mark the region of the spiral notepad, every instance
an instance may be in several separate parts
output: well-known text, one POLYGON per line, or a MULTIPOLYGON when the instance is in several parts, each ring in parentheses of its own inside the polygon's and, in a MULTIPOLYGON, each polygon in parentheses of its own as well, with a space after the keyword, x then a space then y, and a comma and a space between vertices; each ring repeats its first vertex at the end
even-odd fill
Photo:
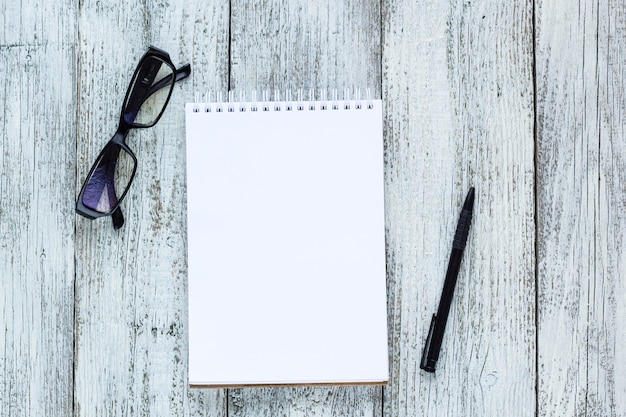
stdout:
POLYGON ((189 310, 189 378, 191 386, 228 387, 267 385, 347 384, 383 384, 388 380, 383 164, 382 109, 381 100, 345 100, 291 101, 289 95, 282 101, 263 100, 193 103, 186 104, 189 310))

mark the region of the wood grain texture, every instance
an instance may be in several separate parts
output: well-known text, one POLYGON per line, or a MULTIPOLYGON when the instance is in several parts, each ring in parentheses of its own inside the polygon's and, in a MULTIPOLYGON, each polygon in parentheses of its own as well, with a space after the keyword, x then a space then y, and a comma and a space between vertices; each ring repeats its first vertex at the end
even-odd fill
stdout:
POLYGON ((626 332, 620 327, 626 314, 626 197, 626 8, 623 1, 409 1, 191 0, 183 2, 62 1, 1 1, 0 71, 0 416, 170 415, 175 416, 479 416, 626 416, 626 332), (387 387, 336 387, 199 390, 187 388, 187 320, 184 105, 195 93, 287 89, 337 89, 370 87, 385 103, 386 208, 391 382, 387 387), (156 127, 131 133, 127 140, 141 161, 132 191, 123 205, 127 225, 115 233, 109 219, 90 221, 74 215, 74 198, 95 156, 114 132, 130 74, 150 43, 171 52, 174 63, 192 62, 192 77, 177 85, 169 109, 156 127), (437 305, 459 207, 470 184, 477 188, 476 212, 436 375, 426 374, 417 368, 430 319, 437 305))
MULTIPOLYGON (((316 94, 326 88, 330 98, 331 89, 338 89, 338 96, 342 98, 344 89, 371 88, 374 97, 380 96, 380 3, 372 0, 352 1, 323 0, 314 2, 285 0, 264 0, 251 2, 235 0, 231 2, 231 61, 230 88, 236 92, 244 91, 249 98, 252 91, 292 90, 293 97, 299 88, 304 88, 305 99, 310 99, 307 89, 314 89, 316 94)), ((382 415, 382 399, 380 387, 363 387, 270 388, 229 390, 229 416, 309 416, 313 415, 340 416, 382 415)))
POLYGON ((279 0, 261 0, 253 1, 233 0, 231 7, 231 61, 230 90, 249 92, 253 90, 272 92, 276 89, 283 92, 290 88, 293 95, 300 88, 305 89, 305 98, 309 100, 308 89, 314 89, 318 98, 321 89, 327 89, 329 98, 332 89, 337 89, 339 98, 343 98, 344 89, 371 88, 373 97, 380 97, 381 76, 380 59, 380 2, 371 0, 341 1, 324 0, 316 2, 279 0))
POLYGON ((391 0, 383 2, 383 97, 386 109, 386 185, 389 318, 392 380, 385 392, 385 416, 535 415, 535 333, 533 71, 532 2, 420 2, 391 0), (418 368, 432 314, 436 312, 460 207, 471 184, 476 187, 477 196, 472 226, 436 373, 428 374, 418 368))
POLYGON ((229 390, 229 416, 255 416, 259 417, 296 416, 382 416, 382 387, 348 387, 342 386, 340 387, 319 387, 261 388, 229 390))
POLYGON ((67 0, 45 5, 25 1, 0 3, 0 9, 4 22, 0 37, 0 224, 0 416, 72 415, 73 365, 74 242, 74 217, 72 207, 75 166, 76 102, 75 76, 76 36, 75 5, 67 0))
POLYGON ((626 295, 626 260, 624 251, 626 176, 626 96, 625 92, 626 72, 626 9, 623 2, 549 2, 539 1, 536 14, 537 48, 538 205, 539 341, 539 415, 626 416, 626 333, 620 325, 626 315, 623 299, 626 295))
POLYGON ((78 148, 78 188, 97 154, 115 130, 125 91, 137 62, 150 44, 171 52, 176 65, 192 62, 192 77, 177 84, 167 111, 155 127, 131 132, 126 140, 139 159, 137 174, 130 192, 122 206, 127 222, 120 231, 114 231, 109 218, 92 221, 81 218, 77 220, 76 335, 76 415, 118 415, 221 416, 227 409, 223 391, 189 391, 187 373, 187 320, 185 155, 184 102, 192 99, 194 89, 222 88, 226 85, 228 56, 228 3, 223 1, 174 3, 98 2, 81 2, 79 55, 80 109, 78 148))

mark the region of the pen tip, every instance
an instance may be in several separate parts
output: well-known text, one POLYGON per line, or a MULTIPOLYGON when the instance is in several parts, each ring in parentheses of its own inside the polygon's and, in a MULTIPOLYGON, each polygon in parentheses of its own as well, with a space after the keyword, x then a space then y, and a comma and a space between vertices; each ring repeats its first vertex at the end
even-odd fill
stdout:
POLYGON ((472 211, 473 209, 474 202, 475 188, 471 187, 468 192, 463 206, 463 209, 472 211))

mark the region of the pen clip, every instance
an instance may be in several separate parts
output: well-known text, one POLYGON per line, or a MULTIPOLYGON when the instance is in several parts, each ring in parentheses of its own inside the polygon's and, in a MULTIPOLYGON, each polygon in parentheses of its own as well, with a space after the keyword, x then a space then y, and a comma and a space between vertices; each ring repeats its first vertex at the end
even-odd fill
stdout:
POLYGON ((438 357, 438 353, 436 358, 431 357, 431 346, 433 334, 436 322, 436 314, 433 314, 427 338, 424 347, 420 364, 420 368, 428 372, 435 372, 435 367, 438 357))

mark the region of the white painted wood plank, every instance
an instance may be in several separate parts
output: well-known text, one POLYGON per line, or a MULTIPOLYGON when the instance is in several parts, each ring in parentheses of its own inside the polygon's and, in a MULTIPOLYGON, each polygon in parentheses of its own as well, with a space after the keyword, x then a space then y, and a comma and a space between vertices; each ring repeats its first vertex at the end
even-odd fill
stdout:
MULTIPOLYGON (((187 390, 185 383, 186 287, 184 257, 185 225, 176 212, 184 209, 183 162, 170 153, 183 147, 182 122, 172 109, 195 91, 227 90, 228 3, 189 2, 165 5, 82 2, 3 2, 0 9, 5 24, 0 32, 1 121, 0 193, 0 415, 72 415, 72 352, 74 273, 77 269, 76 414, 120 414, 226 415, 226 391, 187 390), (113 132, 130 73, 149 42, 170 51, 176 63, 192 60, 194 75, 178 87, 167 115, 155 129, 128 137, 148 170, 139 173, 134 195, 124 207, 128 223, 119 233, 112 232, 109 221, 90 222, 73 216, 73 198, 94 157, 113 132), (78 5, 82 11, 79 42, 75 20, 78 5), (80 94, 78 124, 75 95, 80 94), (170 208, 157 215, 159 203, 170 208), (160 180, 160 193, 151 187, 160 180), (74 222, 78 232, 74 251, 74 222)), ((529 5, 504 6, 475 3, 413 4, 389 0, 382 3, 385 22, 384 92, 387 103, 387 189, 391 334, 393 382, 385 391, 385 415, 529 414, 529 373, 534 365, 532 281, 532 233, 528 226, 529 183, 528 108, 529 5), (458 207, 470 182, 478 187, 477 212, 446 337, 437 375, 433 379, 417 370, 425 333, 439 295, 458 207)), ((538 115, 539 405, 539 415, 626 415, 625 333, 619 327, 624 311, 624 194, 625 190, 624 7, 618 0, 601 3, 536 2, 538 115)), ((231 83, 233 89, 335 88, 372 86, 379 95, 381 71, 370 56, 378 54, 376 4, 261 2, 232 9, 244 24, 232 28, 248 38, 234 36, 231 83)), ((380 414, 378 389, 295 389, 233 390, 229 407, 234 415, 380 414)))
POLYGON ((268 90, 273 94, 274 90, 285 91, 290 88, 295 97, 297 89, 304 89, 305 98, 309 98, 308 89, 312 88, 319 99, 320 89, 327 89, 330 98, 331 89, 337 89, 339 98, 343 97, 344 89, 361 88, 364 96, 364 88, 371 87, 373 97, 380 97, 381 76, 380 59, 380 26, 381 16, 379 1, 363 0, 354 2, 325 0, 315 2, 278 0, 261 0, 253 2, 234 0, 232 4, 231 45, 232 63, 230 89, 236 91, 268 90))
POLYGON ((0 10, 4 23, 0 36, 0 253, 0 416, 72 415, 73 367, 74 233, 73 198, 72 193, 75 173, 76 97, 76 65, 74 5, 67 2, 50 3, 40 7, 30 2, 2 2, 0 10))
POLYGON ((617 416, 626 414, 626 333, 619 325, 626 315, 622 299, 626 296, 624 242, 626 219, 624 212, 626 169, 626 96, 625 92, 626 16, 624 2, 612 1, 601 3, 541 2, 537 3, 537 108, 538 142, 538 204, 539 340, 539 415, 617 416))
POLYGON ((225 416, 226 403, 223 391, 189 391, 187 376, 187 307, 185 153, 184 102, 192 99, 194 90, 224 88, 227 81, 228 1, 192 1, 164 4, 84 1, 80 16, 80 87, 79 182, 83 180, 93 160, 115 130, 124 94, 138 60, 151 43, 167 51, 176 65, 192 62, 192 77, 177 84, 167 111, 155 127, 130 133, 126 140, 139 159, 137 176, 122 207, 127 223, 118 231, 113 231, 109 218, 93 221, 77 218, 76 371, 75 409, 82 415, 121 415, 225 416))
POLYGON ((392 368, 391 383, 385 391, 385 415, 390 416, 501 416, 505 415, 532 416, 535 412, 535 329, 533 76, 532 67, 532 2, 420 2, 391 0, 383 2, 383 98, 386 104, 388 282, 392 368), (435 375, 418 369, 432 315, 437 308, 461 204, 471 184, 477 191, 473 223, 435 375))
POLYGON ((595 324, 590 333, 591 339, 590 343, 592 358, 589 374, 589 391, 590 415, 597 410, 597 415, 626 415, 626 331, 623 326, 626 315, 626 280, 626 178, 626 4, 622 1, 613 0, 599 5, 598 50, 598 74, 600 137, 599 226, 596 271, 593 289, 593 309, 590 315, 590 323, 595 324))
MULTIPOLYGON (((344 88, 353 89, 371 87, 374 98, 380 96, 380 5, 378 1, 362 1, 354 2, 326 0, 313 2, 282 0, 264 0, 254 2, 232 1, 230 89, 238 93, 243 90, 249 98, 252 91, 292 90, 293 98, 299 88, 304 88, 304 98, 309 99, 308 89, 313 88, 318 95, 321 89, 327 89, 330 98, 331 89, 338 89, 338 97, 343 97, 344 88)), ((274 388, 229 390, 229 416, 274 416, 278 415, 305 416, 317 415, 340 416, 382 415, 382 395, 380 387, 310 387, 306 388, 274 388)))
POLYGON ((283 388, 257 388, 229 390, 229 416, 254 416, 258 417, 295 416, 382 416, 382 387, 285 387, 283 388))

